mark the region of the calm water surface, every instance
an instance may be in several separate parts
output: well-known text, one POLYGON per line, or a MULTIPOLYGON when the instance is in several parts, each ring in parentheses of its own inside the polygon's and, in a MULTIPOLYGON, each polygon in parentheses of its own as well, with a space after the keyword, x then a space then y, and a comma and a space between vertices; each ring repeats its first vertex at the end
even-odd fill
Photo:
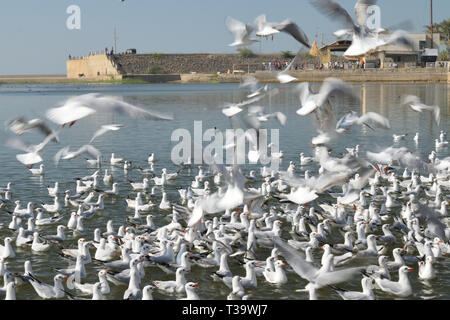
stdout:
MULTIPOLYGON (((50 142, 43 156, 47 171, 43 178, 30 176, 29 172, 15 159, 16 151, 3 146, 0 152, 0 185, 4 186, 8 181, 15 181, 13 199, 19 199, 25 204, 29 201, 40 203, 53 203, 52 198, 48 196, 46 187, 58 180, 61 190, 75 189, 75 178, 91 174, 97 169, 88 168, 83 158, 61 162, 57 169, 53 163, 52 157, 62 146, 69 145, 73 148, 86 144, 101 124, 120 123, 126 126, 119 131, 108 133, 96 139, 93 144, 104 154, 102 169, 110 168, 109 159, 111 152, 133 161, 134 166, 148 167, 147 158, 152 151, 156 154, 155 170, 165 167, 172 173, 179 168, 170 161, 170 152, 177 142, 171 142, 171 133, 178 128, 185 128, 193 133, 194 120, 203 120, 203 130, 215 127, 223 130, 231 127, 229 121, 220 111, 224 102, 239 102, 245 99, 247 92, 239 88, 237 84, 175 84, 129 85, 63 85, 0 85, 0 123, 19 115, 44 118, 45 110, 62 102, 72 96, 94 92, 120 97, 133 104, 171 113, 176 117, 172 122, 138 120, 107 114, 96 114, 79 122, 71 128, 62 132, 59 145, 50 142)), ((392 145, 392 134, 408 134, 407 140, 397 143, 424 157, 434 149, 434 140, 439 134, 440 129, 448 131, 450 98, 447 84, 352 84, 357 90, 361 90, 362 104, 357 106, 348 101, 333 99, 339 117, 352 109, 360 113, 377 112, 390 119, 392 129, 373 131, 364 127, 353 128, 351 133, 332 145, 335 155, 345 151, 344 147, 360 145, 362 156, 368 150, 378 150, 392 145), (441 123, 438 129, 428 113, 419 114, 400 104, 403 94, 413 94, 418 96, 427 104, 441 106, 441 123), (412 139, 416 131, 420 133, 420 142, 416 147, 412 139)), ((294 113, 299 107, 299 98, 292 86, 282 86, 279 95, 260 101, 268 112, 281 111, 288 117, 287 125, 280 130, 280 148, 285 154, 280 168, 286 170, 290 160, 298 162, 298 154, 302 152, 311 156, 310 140, 316 133, 310 116, 300 117, 294 113)), ((116 230, 133 211, 127 208, 124 199, 127 194, 136 197, 127 180, 143 180, 137 169, 127 173, 121 168, 111 168, 116 182, 120 183, 122 197, 118 200, 106 199, 104 212, 85 222, 87 233, 86 238, 91 240, 96 226, 106 232, 106 221, 112 219, 116 230)), ((35 254, 29 249, 17 248, 17 258, 8 261, 9 270, 22 272, 24 260, 31 260, 34 272, 39 278, 48 283, 53 283, 54 268, 67 268, 69 263, 58 256, 56 246, 47 254, 35 254)), ((449 259, 444 259, 435 264, 438 278, 428 283, 419 280, 416 271, 410 274, 414 294, 410 299, 450 299, 450 294, 447 288, 450 283, 449 259)), ((289 283, 280 287, 266 284, 263 278, 258 278, 258 288, 248 291, 253 299, 308 299, 307 293, 294 292, 308 283, 294 273, 288 273, 289 283)), ((209 275, 217 268, 205 269, 194 265, 192 272, 186 275, 186 280, 199 282, 198 295, 204 299, 225 299, 230 291, 223 283, 211 281, 209 275)), ((174 202, 179 200, 177 189, 189 185, 197 171, 182 171, 180 179, 166 187, 169 199, 174 202)), ((149 280, 173 280, 175 275, 167 275, 158 268, 148 267, 142 284, 147 285, 149 280)), ((17 287, 17 299, 39 299, 30 285, 17 287)), ((97 282, 97 271, 102 267, 92 263, 86 266, 88 275, 84 282, 97 282)), ((166 212, 154 209, 155 223, 160 226, 171 221, 166 212)), ((111 285, 112 292, 107 299, 121 299, 125 288, 111 285)), ((344 288, 360 290, 360 277, 339 285, 344 288)), ((232 272, 244 276, 245 271, 235 260, 228 259, 232 272)), ((341 299, 329 289, 323 289, 318 296, 322 299, 341 299)), ((35 144, 42 140, 42 136, 27 133, 23 137, 27 142, 35 144)), ((64 243, 64 247, 76 247, 76 240, 71 231, 65 231, 69 239, 64 243)), ((37 228, 41 234, 56 234, 56 225, 37 228)), ((164 295, 154 290, 154 299, 175 299, 175 296, 164 295)), ((265 259, 270 253, 270 249, 260 249, 258 259, 265 259)), ((7 226, 11 220, 7 214, 1 213, 0 222, 7 226)), ((377 299, 390 299, 394 298, 377 290, 375 294, 377 299)), ((72 208, 63 208, 62 213, 67 215, 62 222, 66 225, 72 208)), ((1 239, 13 233, 4 227, 0 232, 1 239)), ((277 129, 278 123, 272 119, 264 126, 277 129)), ((332 235, 333 242, 342 242, 342 236, 338 233, 332 235)), ((448 147, 438 153, 439 158, 449 156, 448 147)), ((256 167, 248 165, 243 167, 245 173, 256 167)), ((2 145, 7 133, 0 130, 2 145)), ((157 200, 161 199, 161 191, 157 190, 157 200)), ((319 85, 314 84, 312 88, 317 90, 319 85)), ((318 259, 322 252, 315 252, 318 259)))

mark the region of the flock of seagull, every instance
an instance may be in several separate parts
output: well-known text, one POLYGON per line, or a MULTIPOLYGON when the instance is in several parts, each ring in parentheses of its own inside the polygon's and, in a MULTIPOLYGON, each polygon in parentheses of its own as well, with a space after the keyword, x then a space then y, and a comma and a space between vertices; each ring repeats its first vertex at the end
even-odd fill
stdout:
MULTIPOLYGON (((414 294, 409 278, 413 276, 425 281, 439 277, 435 267, 450 254, 450 231, 447 210, 447 191, 450 186, 450 158, 439 159, 435 150, 424 160, 400 145, 407 135, 394 135, 392 145, 378 152, 360 149, 358 145, 339 153, 329 147, 331 143, 352 132, 353 125, 366 126, 372 130, 391 128, 389 120, 373 111, 360 116, 353 110, 338 119, 332 100, 336 97, 346 97, 358 102, 359 96, 351 86, 340 80, 329 77, 315 94, 307 83, 297 85, 300 104, 297 114, 301 117, 311 117, 317 125, 318 135, 311 140, 311 155, 299 154, 298 163, 291 161, 286 170, 272 170, 265 166, 249 171, 235 163, 225 166, 216 161, 208 168, 195 166, 188 158, 176 172, 170 173, 164 168, 158 173, 154 163, 165 161, 153 153, 149 155, 147 168, 133 166, 132 159, 119 158, 112 150, 109 161, 102 160, 102 153, 92 144, 98 136, 123 128, 120 124, 102 125, 87 144, 73 151, 66 145, 52 157, 56 166, 63 160, 84 161, 81 156, 87 155, 87 174, 66 190, 59 187, 73 182, 61 181, 47 187, 49 203, 22 202, 14 197, 14 181, 0 188, 0 212, 11 221, 2 225, 4 237, 0 246, 0 276, 4 277, 0 295, 9 300, 15 299, 23 286, 32 287, 39 298, 46 299, 107 299, 113 288, 120 291, 124 299, 152 300, 155 291, 169 297, 190 300, 208 298, 198 293, 198 275, 222 285, 228 293, 222 299, 248 300, 263 286, 282 287, 288 285, 288 278, 301 277, 307 285, 297 291, 308 293, 310 299, 320 299, 323 289, 331 290, 344 300, 374 300, 378 291, 396 297, 408 297, 414 294), (27 251, 44 256, 56 251, 59 259, 68 261, 68 268, 50 268, 54 283, 45 283, 39 273, 34 273, 31 259, 25 260, 23 272, 11 271, 15 258, 27 251), (121 221, 108 220, 105 226, 97 222, 120 200, 135 214, 120 213, 121 221), (113 174, 118 167, 141 176, 142 180, 119 184, 113 174), (359 278, 363 291, 345 290, 346 282, 359 278), (170 280, 154 279, 150 276, 155 268, 170 275, 170 280), (166 187, 176 185, 179 198, 169 200, 166 187), (56 227, 56 234, 43 234, 42 226, 56 227), (188 185, 180 185, 177 181, 183 175, 191 180, 188 185), (97 274, 99 280, 92 283, 86 282, 87 275, 97 274), (193 269, 206 271, 190 275, 193 269), (70 244, 75 240, 77 244, 73 249, 70 244)), ((112 112, 138 119, 170 121, 173 117, 129 104, 119 99, 95 94, 87 94, 67 99, 64 104, 46 111, 47 118, 60 127, 55 130, 42 119, 27 120, 24 115, 8 121, 4 124, 12 134, 5 145, 26 152, 16 155, 17 160, 29 169, 31 175, 45 176, 43 154, 48 143, 61 143, 59 134, 97 112, 112 112), (29 145, 23 137, 38 131, 46 137, 39 145, 29 145)), ((271 118, 276 118, 282 127, 288 119, 281 111, 265 115, 263 106, 254 105, 277 91, 248 76, 241 86, 249 89, 248 100, 225 106, 222 111, 234 127, 258 129, 271 118)), ((263 16, 257 19, 261 34, 268 35, 276 31, 299 35, 308 46, 307 37, 290 21, 279 24, 267 24, 263 16)), ((424 105, 416 96, 405 96, 402 102, 416 112, 429 112, 437 126, 440 122, 440 107, 424 105)), ((336 3, 328 0, 316 0, 315 4, 334 15, 343 13, 336 3)), ((436 151, 447 145, 446 133, 442 131, 436 141, 436 151)), ((362 7, 376 2, 359 0, 356 7, 359 22, 362 7)), ((263 155, 256 149, 248 151, 248 157, 257 162, 263 155)), ((354 35, 370 37, 364 29, 353 25, 354 35)), ((250 27, 243 25, 247 33, 239 38, 243 44, 249 39, 250 27)), ((228 19, 229 29, 239 28, 235 20, 228 19)), ((272 158, 284 158, 280 151, 272 158)), ((225 148, 234 148, 235 144, 231 141, 225 148)), ((418 133, 413 141, 420 142, 418 133)), ((256 136, 256 146, 262 137, 256 136)))

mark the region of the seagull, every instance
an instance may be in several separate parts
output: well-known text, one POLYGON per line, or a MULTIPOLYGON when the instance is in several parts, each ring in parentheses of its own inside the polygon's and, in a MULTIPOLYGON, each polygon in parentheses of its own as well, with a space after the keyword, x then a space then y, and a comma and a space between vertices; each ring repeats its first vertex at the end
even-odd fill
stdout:
POLYGON ((256 77, 246 75, 243 79, 244 81, 240 84, 240 88, 246 87, 250 87, 251 93, 246 97, 250 99, 257 96, 263 93, 263 92, 267 92, 269 87, 267 84, 258 88, 259 81, 255 78, 256 77))
POLYGON ((263 14, 259 16, 254 20, 254 24, 257 26, 258 30, 256 31, 256 35, 258 36, 262 36, 266 37, 272 35, 280 33, 280 31, 276 29, 277 23, 268 23, 266 20, 266 16, 267 15, 263 14))
POLYGON ((412 95, 407 95, 403 97, 403 104, 406 104, 410 106, 413 111, 418 112, 428 111, 432 112, 434 120, 438 126, 440 122, 440 107, 438 106, 430 106, 426 105, 421 102, 419 97, 412 95))
POLYGON ((324 81, 320 90, 318 94, 313 94, 310 88, 309 83, 302 83, 297 86, 297 88, 300 92, 300 99, 302 107, 296 111, 298 115, 304 116, 313 112, 318 108, 322 107, 328 100, 331 95, 341 94, 350 96, 355 99, 359 101, 361 99, 355 93, 350 85, 341 80, 334 78, 328 78, 324 80, 324 81))
POLYGON ((345 25, 347 29, 337 31, 334 34, 339 38, 345 35, 352 35, 352 44, 344 53, 344 57, 349 58, 359 58, 364 56, 369 53, 376 52, 380 47, 391 44, 398 44, 413 49, 415 45, 406 32, 399 30, 395 31, 392 35, 379 37, 379 33, 385 29, 370 30, 367 26, 367 9, 369 5, 374 5, 377 0, 358 0, 355 6, 355 12, 357 23, 355 24, 349 13, 336 2, 329 0, 312 0, 312 4, 320 11, 324 14, 330 17, 340 21, 345 25))
POLYGON ((279 72, 276 73, 276 76, 279 82, 283 84, 289 83, 298 79, 294 77, 288 74, 288 73, 296 59, 298 55, 296 55, 291 61, 288 65, 283 71, 279 72))
POLYGON ((34 232, 33 235, 33 241, 31 246, 31 250, 35 252, 42 252, 47 251, 49 250, 51 245, 50 243, 42 242, 40 241, 40 237, 38 232, 34 232))
POLYGON ((329 286, 340 295, 343 300, 375 300, 375 297, 373 291, 373 284, 376 282, 372 279, 364 276, 361 282, 363 290, 362 292, 352 291, 350 291, 338 288, 334 286, 329 286))
POLYGON ((253 43, 258 42, 258 40, 249 38, 253 31, 253 27, 247 24, 245 24, 231 17, 227 17, 225 21, 226 26, 230 32, 234 34, 236 40, 228 46, 235 46, 240 47, 252 45, 253 43))
POLYGON ((23 133, 28 132, 34 129, 38 129, 40 132, 46 136, 53 135, 51 141, 58 142, 60 141, 54 130, 51 129, 43 120, 39 119, 33 119, 28 121, 24 116, 20 116, 5 122, 5 127, 9 128, 13 132, 18 135, 22 135, 23 133))
POLYGON ((61 107, 52 108, 46 111, 46 115, 49 120, 62 126, 69 124, 69 127, 73 125, 79 120, 98 112, 106 112, 115 113, 128 116, 132 118, 136 118, 150 120, 174 120, 171 116, 161 114, 157 112, 143 109, 123 101, 117 98, 113 97, 102 96, 97 93, 91 93, 69 98, 61 107))
POLYGON ((5 144, 9 147, 27 152, 24 154, 20 154, 16 155, 16 159, 20 162, 27 166, 30 170, 33 166, 33 165, 39 163, 43 161, 42 156, 44 149, 47 145, 53 139, 60 133, 60 129, 47 136, 40 144, 34 145, 30 145, 25 142, 20 138, 16 136, 14 137, 10 137, 7 139, 5 144))
MULTIPOLYGON (((365 267, 357 267, 337 270, 335 271, 324 271, 321 269, 317 269, 313 264, 308 262, 294 249, 289 245, 285 244, 279 237, 274 237, 273 241, 276 247, 299 276, 307 280, 317 289, 325 286, 347 281, 351 279, 365 267)), ((330 259, 333 258, 333 255, 329 255, 330 259)))
POLYGON ((185 286, 186 298, 179 299, 182 300, 201 300, 195 291, 195 289, 199 289, 198 283, 191 282, 187 282, 185 286))
MULTIPOLYGON (((89 295, 94 293, 94 288, 95 284, 87 283, 83 283, 83 284, 76 281, 75 280, 75 275, 72 275, 68 277, 67 282, 67 287, 70 289, 76 289, 80 291, 84 294, 89 295)), ((110 293, 110 287, 106 277, 107 272, 109 271, 107 269, 103 269, 97 272, 99 282, 96 283, 100 283, 100 290, 103 295, 106 295, 110 293)))
POLYGON ((70 146, 67 146, 58 151, 55 155, 54 160, 55 164, 57 167, 61 159, 66 160, 70 160, 80 156, 81 155, 85 153, 89 154, 91 156, 96 159, 98 159, 101 155, 100 151, 98 149, 91 145, 83 145, 83 146, 78 149, 78 150, 70 152, 70 146))
POLYGON ((378 277, 375 278, 376 283, 382 291, 395 295, 402 297, 407 297, 412 294, 412 290, 410 282, 408 278, 408 273, 415 269, 404 266, 398 270, 399 274, 399 279, 397 282, 382 278, 378 277))
POLYGON ((43 176, 45 173, 45 166, 46 165, 42 164, 38 167, 40 168, 29 168, 29 172, 30 171, 32 175, 43 176))
POLYGON ((65 297, 65 292, 62 281, 68 278, 61 274, 57 274, 54 278, 54 285, 52 286, 48 284, 44 283, 33 276, 29 275, 25 276, 26 281, 28 281, 33 287, 36 292, 41 298, 46 299, 59 299, 65 297))
POLYGON ((386 129, 390 129, 390 123, 388 119, 375 112, 368 112, 361 116, 358 116, 356 112, 351 111, 345 115, 337 122, 336 129, 340 129, 341 128, 346 129, 351 127, 355 124, 361 125, 365 125, 373 130, 372 126, 375 125, 386 129))
POLYGON ((308 48, 311 48, 311 45, 309 43, 309 39, 300 27, 290 19, 287 19, 282 22, 274 27, 278 31, 287 33, 293 37, 296 40, 308 48))

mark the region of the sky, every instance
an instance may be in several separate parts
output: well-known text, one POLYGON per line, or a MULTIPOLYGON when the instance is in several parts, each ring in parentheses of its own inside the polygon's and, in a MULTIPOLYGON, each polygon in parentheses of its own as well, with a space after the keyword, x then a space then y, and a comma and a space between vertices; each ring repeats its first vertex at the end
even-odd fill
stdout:
MULTIPOLYGON (((311 42, 316 38, 320 46, 323 37, 325 43, 333 42, 336 38, 331 33, 343 27, 336 21, 332 21, 320 13, 306 0, 126 0, 122 2, 118 0, 0 0, 0 75, 25 74, 65 74, 67 55, 78 56, 86 55, 91 51, 101 51, 114 45, 114 31, 116 27, 118 51, 123 51, 129 48, 136 48, 139 53, 234 53, 237 49, 227 46, 234 41, 233 35, 226 29, 225 20, 228 15, 246 23, 252 23, 259 14, 266 14, 267 22, 280 22, 289 18, 298 24, 308 36, 311 42), (66 22, 70 15, 66 11, 71 4, 79 6, 81 13, 81 28, 72 30, 67 28, 66 22)), ((422 32, 425 25, 430 23, 429 0, 378 0, 381 11, 381 22, 383 27, 399 25, 404 29, 404 22, 409 20, 412 24, 410 32, 422 32)), ((286 34, 280 34, 273 40, 265 40, 250 47, 255 53, 276 53, 288 50, 296 53, 300 47, 295 40, 286 34)), ((434 0, 434 21, 439 22, 450 17, 450 0, 434 0)), ((355 0, 336 0, 353 15, 355 0)))

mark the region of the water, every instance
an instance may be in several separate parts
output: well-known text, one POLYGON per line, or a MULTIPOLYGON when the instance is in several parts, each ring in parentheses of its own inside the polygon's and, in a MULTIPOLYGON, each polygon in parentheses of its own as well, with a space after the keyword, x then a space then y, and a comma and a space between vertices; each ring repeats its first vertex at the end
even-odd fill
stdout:
MULTIPOLYGON (((15 181, 13 199, 19 199, 25 204, 29 201, 40 203, 52 203, 52 198, 48 196, 46 187, 59 180, 60 190, 75 189, 75 177, 82 177, 94 172, 96 168, 88 168, 83 158, 61 162, 57 169, 53 163, 52 157, 61 148, 66 145, 76 148, 87 143, 101 124, 119 123, 126 126, 119 131, 107 133, 92 143, 104 154, 102 169, 109 168, 110 152, 133 161, 134 166, 148 167, 147 158, 153 151, 156 155, 155 168, 157 172, 164 167, 173 172, 179 168, 170 161, 171 150, 178 143, 170 141, 174 129, 185 128, 193 133, 194 120, 202 120, 203 132, 207 129, 216 127, 222 130, 230 128, 230 122, 220 111, 224 102, 238 102, 244 100, 247 93, 236 84, 163 84, 141 85, 4 85, 0 86, 0 123, 19 115, 25 115, 29 119, 37 117, 44 118, 45 110, 58 104, 73 96, 93 92, 120 97, 131 103, 174 114, 175 120, 170 122, 133 119, 109 114, 96 114, 77 123, 71 128, 63 131, 60 136, 61 144, 49 143, 43 156, 47 171, 43 178, 32 176, 15 158, 17 151, 6 147, 2 148, 0 154, 0 186, 10 181, 15 181)), ((439 129, 448 131, 450 98, 447 84, 409 84, 392 83, 372 84, 351 84, 361 92, 362 100, 361 106, 353 104, 346 100, 333 100, 339 117, 350 110, 361 112, 377 112, 390 119, 392 129, 372 131, 366 127, 356 127, 332 146, 335 156, 344 151, 344 146, 352 147, 359 143, 362 155, 368 150, 376 150, 392 145, 392 134, 408 133, 407 140, 397 143, 424 157, 434 149, 434 140, 439 134, 439 129), (419 96, 425 103, 438 105, 442 108, 440 129, 433 122, 429 113, 418 114, 400 103, 403 94, 413 94, 419 96), (420 133, 420 141, 417 147, 412 139, 416 131, 420 133)), ((280 94, 260 102, 269 113, 278 110, 286 114, 288 120, 285 127, 280 130, 280 149, 285 153, 280 167, 285 170, 290 160, 298 162, 298 154, 302 152, 311 156, 310 140, 316 133, 310 116, 300 117, 294 113, 299 107, 298 94, 289 85, 280 87, 280 94)), ((126 174, 122 168, 111 168, 115 181, 119 183, 122 196, 119 200, 106 199, 104 212, 85 223, 89 241, 93 236, 93 230, 98 226, 105 232, 107 220, 112 219, 116 230, 134 212, 126 208, 124 197, 128 194, 135 197, 127 180, 143 180, 137 169, 126 174)), ((18 257, 7 262, 10 271, 23 271, 23 261, 31 260, 34 272, 44 282, 53 283, 54 268, 68 268, 68 263, 57 255, 57 248, 52 248, 49 254, 35 254, 29 249, 17 248, 13 245, 18 257)), ((446 289, 450 283, 449 263, 446 258, 436 264, 438 278, 428 283, 419 280, 416 271, 409 275, 415 293, 409 299, 449 299, 450 295, 446 289)), ((288 284, 278 287, 265 283, 264 278, 258 278, 258 289, 248 291, 252 299, 307 299, 307 294, 294 291, 305 286, 306 282, 294 273, 288 273, 288 284)), ((209 276, 216 268, 205 269, 194 265, 192 272, 185 276, 188 281, 199 282, 198 295, 204 299, 225 299, 230 290, 221 282, 212 282, 209 276)), ((187 186, 198 171, 183 171, 177 181, 165 187, 170 201, 178 201, 178 188, 187 186)), ((147 269, 141 288, 151 280, 167 280, 176 278, 152 267, 147 269)), ((17 299, 39 299, 30 285, 17 287, 17 299)), ((93 263, 86 266, 88 275, 84 282, 97 282, 97 271, 101 269, 100 265, 93 263)), ((167 213, 156 208, 152 213, 156 216, 155 223, 160 225, 168 223, 167 213)), ((112 292, 107 299, 121 299, 125 288, 111 285, 112 292)), ((244 276, 245 271, 234 259, 228 259, 232 272, 244 276)), ((322 289, 319 294, 320 299, 340 299, 332 290, 322 289)), ((360 290, 360 277, 339 286, 348 289, 360 290)), ((23 137, 27 142, 35 144, 42 141, 42 136, 27 133, 23 137)), ((70 231, 66 231, 67 238, 64 247, 76 247, 76 240, 70 231)), ((41 234, 56 234, 56 225, 37 228, 41 234)), ((154 299, 175 299, 175 296, 164 295, 155 290, 154 299)), ((9 224, 11 218, 3 212, 0 216, 0 223, 9 224)), ((279 128, 278 123, 273 119, 265 124, 265 128, 279 128)), ((260 249, 258 258, 263 259, 270 253, 270 249, 260 249)), ((5 228, 0 231, 0 238, 13 235, 11 231, 5 228)), ((70 213, 74 209, 63 208, 62 213, 67 215, 62 222, 66 224, 70 213)), ((394 298, 376 290, 376 299, 394 298)), ((439 158, 449 156, 448 147, 438 153, 439 158)), ((342 235, 333 233, 332 240, 342 242, 342 235)), ((7 134, 3 129, 0 133, 0 138, 3 142, 7 134)), ((247 172, 256 166, 247 165, 242 168, 247 172)), ((157 190, 157 202, 161 197, 161 191, 157 190)), ((320 257, 321 252, 315 252, 316 257, 320 257)), ((317 89, 319 85, 314 84, 312 89, 317 89)))

